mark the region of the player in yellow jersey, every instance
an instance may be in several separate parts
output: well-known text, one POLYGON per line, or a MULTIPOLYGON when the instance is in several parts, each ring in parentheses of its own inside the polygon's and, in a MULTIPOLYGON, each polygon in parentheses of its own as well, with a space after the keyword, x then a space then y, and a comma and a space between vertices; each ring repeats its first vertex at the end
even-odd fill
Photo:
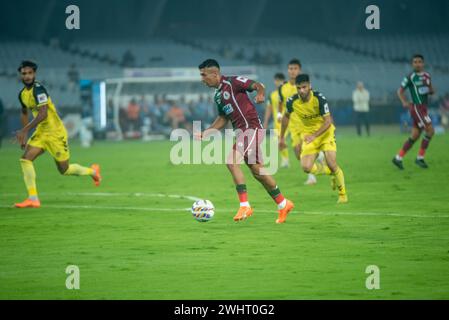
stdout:
MULTIPOLYGON (((285 81, 285 76, 281 73, 275 73, 274 78, 275 90, 270 93, 266 107, 264 121, 264 128, 268 128, 268 124, 272 115, 273 117, 273 128, 276 132, 277 136, 279 137, 281 126, 281 118, 278 117, 279 100, 279 88, 285 81)), ((283 148, 285 149, 280 150, 281 154, 281 168, 289 168, 289 159, 288 148, 283 148)), ((289 134, 289 130, 287 128, 286 136, 290 135, 289 134)))
POLYGON ((288 125, 293 116, 297 117, 301 124, 302 130, 302 139, 301 166, 306 173, 323 174, 334 176, 339 192, 339 196, 338 203, 346 203, 348 199, 345 186, 343 170, 338 166, 336 159, 336 154, 335 127, 333 123, 326 98, 321 93, 312 90, 308 74, 301 74, 296 79, 297 94, 289 98, 286 105, 287 110, 282 119, 280 145, 285 145, 285 139, 284 135, 288 125), (327 165, 314 162, 321 151, 324 152, 327 165))
POLYGON ((58 114, 51 98, 44 87, 40 83, 35 81, 37 66, 33 61, 23 61, 18 68, 24 87, 19 94, 19 98, 22 108, 22 112, 21 119, 23 128, 16 132, 16 138, 22 149, 25 150, 20 162, 22 169, 25 183, 28 193, 28 198, 24 201, 14 205, 18 208, 36 208, 40 207, 40 203, 37 192, 36 183, 36 176, 33 164, 33 161, 45 151, 48 151, 54 159, 60 173, 64 175, 85 176, 91 176, 96 186, 100 184, 101 179, 100 172, 100 166, 95 164, 89 168, 81 166, 77 164, 69 164, 69 160, 70 156, 67 141, 67 133, 63 123, 58 114), (29 131, 36 128, 30 139, 26 142, 29 131), (28 111, 32 112, 34 119, 29 122, 28 111))
MULTIPOLYGON (((297 59, 292 59, 288 64, 288 72, 289 80, 279 87, 279 103, 277 116, 277 120, 281 122, 282 117, 286 110, 286 103, 288 99, 297 93, 297 89, 295 83, 296 77, 301 73, 302 69, 301 62, 297 59)), ((299 120, 294 114, 291 120, 291 124, 286 132, 287 135, 290 131, 292 149, 294 149, 295 153, 297 159, 300 160, 302 140, 301 139, 301 125, 299 120)), ((317 180, 314 174, 310 173, 309 172, 307 181, 304 183, 307 185, 312 185, 317 183, 317 180)), ((281 154, 283 151, 281 150, 287 150, 287 145, 280 145, 281 154)))

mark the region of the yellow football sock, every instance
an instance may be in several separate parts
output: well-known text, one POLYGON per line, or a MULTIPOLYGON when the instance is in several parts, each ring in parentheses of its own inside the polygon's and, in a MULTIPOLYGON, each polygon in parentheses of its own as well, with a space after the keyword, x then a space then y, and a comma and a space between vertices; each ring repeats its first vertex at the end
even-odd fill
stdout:
POLYGON ((283 160, 288 160, 289 158, 289 152, 288 148, 284 148, 284 149, 280 151, 281 156, 283 160))
POLYGON ((35 183, 36 177, 34 166, 32 161, 24 159, 20 159, 20 163, 22 168, 24 180, 28 193, 29 198, 33 199, 37 199, 38 198, 37 194, 36 181, 35 183))
POLYGON ((332 172, 328 166, 320 163, 317 163, 315 162, 310 172, 311 173, 315 175, 331 175, 332 172))
POLYGON ((345 195, 346 193, 344 177, 344 174, 340 167, 339 166, 337 170, 333 175, 335 176, 336 180, 336 182, 339 192, 340 195, 345 195))
POLYGON ((81 176, 86 176, 90 175, 91 177, 94 173, 94 172, 92 168, 84 167, 77 164, 70 164, 67 170, 67 171, 63 174, 68 176, 70 175, 81 176))

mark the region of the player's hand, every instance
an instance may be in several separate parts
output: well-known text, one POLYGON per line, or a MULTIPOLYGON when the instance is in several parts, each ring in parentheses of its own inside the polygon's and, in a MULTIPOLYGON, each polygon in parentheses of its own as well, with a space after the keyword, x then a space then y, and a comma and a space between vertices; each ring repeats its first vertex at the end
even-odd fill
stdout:
POLYGON ((265 97, 264 94, 257 94, 254 100, 256 104, 259 104, 264 102, 265 101, 265 97))
POLYGON ((282 136, 279 140, 279 147, 281 150, 286 148, 287 146, 285 142, 285 138, 283 137, 282 136))
POLYGON ((408 102, 403 103, 403 107, 407 109, 409 109, 414 105, 412 103, 407 101, 408 102))
POLYGON ((27 131, 23 130, 19 130, 15 132, 16 140, 20 145, 22 149, 24 149, 26 144, 26 140, 28 133, 27 131))
POLYGON ((304 140, 306 143, 307 144, 308 144, 314 141, 316 137, 313 135, 307 135, 309 136, 305 136, 304 140))
POLYGON ((280 112, 278 112, 277 117, 277 121, 280 122, 281 122, 282 118, 283 118, 283 114, 280 112))
POLYGON ((203 132, 194 132, 193 135, 194 140, 202 140, 203 138, 203 132))

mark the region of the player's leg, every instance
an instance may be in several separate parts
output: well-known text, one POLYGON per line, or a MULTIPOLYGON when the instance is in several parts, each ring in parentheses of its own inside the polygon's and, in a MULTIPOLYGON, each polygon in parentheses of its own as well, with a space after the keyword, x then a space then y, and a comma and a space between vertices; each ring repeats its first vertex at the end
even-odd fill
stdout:
POLYGON ((239 209, 237 213, 234 217, 234 221, 239 221, 244 220, 253 215, 253 211, 248 200, 248 196, 247 189, 243 172, 240 167, 240 165, 243 160, 243 155, 235 149, 235 145, 227 159, 227 167, 232 176, 236 189, 240 203, 239 209))
MULTIPOLYGON (((292 139, 293 149, 294 149, 296 158, 301 162, 302 146, 303 142, 301 136, 300 138, 300 134, 297 134, 296 139, 292 139)), ((307 180, 303 183, 306 185, 313 185, 317 183, 317 181, 316 176, 312 173, 308 173, 308 175, 307 180)))
POLYGON ((262 163, 248 163, 247 161, 247 165, 251 171, 254 178, 260 182, 278 206, 278 210, 279 214, 276 223, 285 223, 288 213, 292 210, 294 206, 292 202, 284 197, 276 183, 275 179, 270 175, 264 173, 264 168, 262 163))
POLYGON ((90 167, 85 167, 78 164, 70 164, 70 154, 67 141, 67 137, 64 133, 62 136, 55 136, 48 139, 47 144, 47 149, 54 159, 59 172, 65 176, 88 176, 92 177, 95 185, 98 187, 101 181, 100 166, 95 164, 90 167))
POLYGON ((415 163, 422 168, 428 168, 428 166, 424 160, 425 153, 433 136, 435 132, 432 123, 431 119, 428 114, 427 107, 428 106, 422 105, 416 107, 416 111, 420 118, 422 122, 423 126, 422 126, 425 132, 425 134, 422 140, 420 148, 415 163))
POLYGON ((336 151, 332 151, 328 150, 324 152, 325 154, 326 161, 330 170, 331 170, 332 174, 335 178, 336 184, 339 192, 339 196, 338 203, 346 203, 348 200, 346 192, 344 176, 343 170, 338 166, 336 159, 336 151))
POLYGON ((394 165, 396 165, 399 169, 403 170, 404 169, 402 159, 403 161, 403 158, 406 154, 413 146, 415 143, 419 138, 421 134, 421 129, 416 125, 412 127, 411 135, 410 136, 405 142, 403 146, 399 151, 392 161, 394 165))
MULTIPOLYGON (((281 156, 281 163, 280 167, 283 168, 288 168, 289 166, 289 151, 287 146, 286 146, 283 148, 279 147, 279 151, 281 156)), ((280 124, 276 124, 275 126, 275 130, 278 135, 278 139, 279 138, 281 129, 280 126, 280 124)), ((286 139, 289 135, 290 131, 288 129, 285 135, 286 139)))
POLYGON ((14 207, 21 208, 36 208, 40 207, 40 202, 38 196, 36 184, 36 175, 34 167, 33 162, 36 158, 44 152, 43 148, 32 146, 27 144, 25 151, 23 155, 20 160, 20 164, 22 169, 24 181, 27 189, 28 194, 28 198, 24 201, 20 203, 16 203, 14 207))

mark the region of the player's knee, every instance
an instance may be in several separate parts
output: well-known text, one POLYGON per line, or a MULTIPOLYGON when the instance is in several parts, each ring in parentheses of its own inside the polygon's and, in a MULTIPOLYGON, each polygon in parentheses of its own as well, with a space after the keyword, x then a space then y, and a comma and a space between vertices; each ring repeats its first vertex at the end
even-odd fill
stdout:
POLYGON ((328 166, 331 172, 334 173, 338 170, 338 166, 337 163, 333 162, 329 162, 331 163, 328 163, 328 166))
POLYGON ((59 172, 61 175, 65 175, 69 167, 68 165, 58 165, 57 167, 59 172))
POLYGON ((313 164, 311 164, 305 163, 301 165, 304 172, 308 174, 312 172, 311 171, 313 166, 313 164))
POLYGON ((431 126, 426 129, 426 134, 428 137, 432 137, 434 135, 435 131, 433 127, 434 126, 431 126))

